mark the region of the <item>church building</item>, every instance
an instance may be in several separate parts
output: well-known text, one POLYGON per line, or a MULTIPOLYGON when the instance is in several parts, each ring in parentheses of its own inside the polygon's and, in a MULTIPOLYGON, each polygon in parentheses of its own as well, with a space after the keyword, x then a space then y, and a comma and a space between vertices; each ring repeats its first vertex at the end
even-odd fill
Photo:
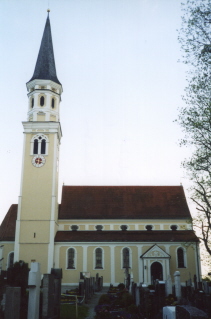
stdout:
POLYGON ((81 272, 86 272, 94 276, 98 274, 103 277, 104 285, 124 283, 125 273, 129 273, 134 282, 139 283, 152 284, 155 279, 166 280, 169 276, 173 277, 174 271, 180 271, 182 283, 196 275, 199 280, 201 276, 199 249, 199 240, 193 231, 191 216, 182 186, 63 186, 61 204, 58 203, 58 185, 59 151, 62 135, 60 119, 60 104, 63 88, 57 76, 55 64, 49 16, 48 15, 33 76, 26 84, 28 95, 27 120, 23 122, 24 140, 20 194, 18 204, 12 204, 7 213, 0 227, 0 270, 7 270, 14 262, 22 260, 30 264, 35 261, 40 263, 42 273, 50 273, 51 268, 62 268, 63 274, 62 284, 66 286, 76 285, 79 281, 81 272))

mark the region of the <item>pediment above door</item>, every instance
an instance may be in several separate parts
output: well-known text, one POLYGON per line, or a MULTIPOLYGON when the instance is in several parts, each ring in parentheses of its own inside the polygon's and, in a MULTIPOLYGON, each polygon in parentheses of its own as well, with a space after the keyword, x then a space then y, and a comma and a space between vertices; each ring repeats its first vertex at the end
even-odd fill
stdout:
POLYGON ((168 254, 162 249, 157 245, 155 244, 142 255, 141 254, 140 258, 166 258, 170 259, 172 257, 168 254))

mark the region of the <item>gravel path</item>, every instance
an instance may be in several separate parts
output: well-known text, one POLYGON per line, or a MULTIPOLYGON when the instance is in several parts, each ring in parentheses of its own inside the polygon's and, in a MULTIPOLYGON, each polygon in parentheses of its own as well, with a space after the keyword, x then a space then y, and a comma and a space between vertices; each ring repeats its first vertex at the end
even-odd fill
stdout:
POLYGON ((99 299, 101 295, 106 293, 108 290, 108 288, 103 288, 102 291, 98 292, 95 292, 95 293, 92 297, 88 302, 86 305, 89 309, 89 311, 88 316, 84 319, 94 319, 96 313, 95 313, 94 309, 97 304, 99 299))

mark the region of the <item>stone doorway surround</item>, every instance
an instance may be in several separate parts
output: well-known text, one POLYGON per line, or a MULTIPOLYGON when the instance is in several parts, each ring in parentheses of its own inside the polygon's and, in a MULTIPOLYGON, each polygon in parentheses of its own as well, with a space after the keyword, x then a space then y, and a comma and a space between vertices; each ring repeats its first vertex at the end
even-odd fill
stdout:
POLYGON ((143 272, 143 280, 144 284, 148 284, 148 285, 152 284, 152 278, 151 267, 153 263, 157 262, 161 264, 163 275, 163 279, 161 280, 167 280, 167 279, 170 274, 170 260, 171 256, 168 254, 156 244, 150 248, 142 255, 140 256, 143 272))

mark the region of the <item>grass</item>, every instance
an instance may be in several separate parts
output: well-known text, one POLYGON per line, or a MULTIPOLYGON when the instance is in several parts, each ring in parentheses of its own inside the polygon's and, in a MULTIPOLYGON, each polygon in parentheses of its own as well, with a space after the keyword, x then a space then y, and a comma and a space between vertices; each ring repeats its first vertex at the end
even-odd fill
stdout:
MULTIPOLYGON (((76 319, 76 309, 75 305, 62 304, 60 310, 60 319, 76 319)), ((88 315, 88 307, 81 305, 83 306, 78 306, 78 319, 83 319, 87 317, 88 315)))

